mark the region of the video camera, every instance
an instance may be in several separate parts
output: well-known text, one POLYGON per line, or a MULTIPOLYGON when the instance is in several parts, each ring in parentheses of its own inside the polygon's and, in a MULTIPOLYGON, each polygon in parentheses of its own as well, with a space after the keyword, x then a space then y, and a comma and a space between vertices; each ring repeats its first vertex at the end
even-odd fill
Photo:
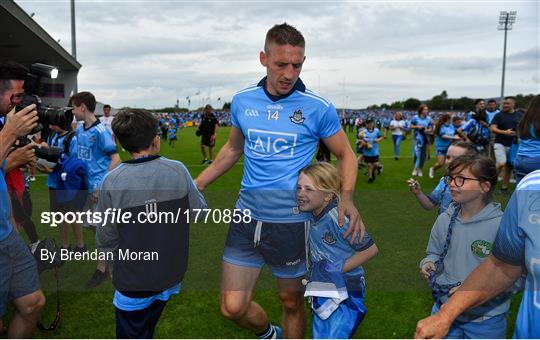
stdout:
MULTIPOLYGON (((33 63, 31 67, 24 84, 25 95, 21 103, 16 109, 18 111, 31 104, 35 104, 38 115, 38 124, 29 134, 34 134, 40 131, 46 126, 55 125, 59 127, 63 130, 70 130, 71 124, 73 120, 73 115, 72 108, 68 107, 61 108, 45 105, 39 96, 41 89, 41 77, 47 77, 55 80, 59 72, 56 67, 39 63, 33 63)), ((56 164, 65 148, 61 147, 41 147, 35 146, 34 150, 37 158, 43 159, 56 164)), ((26 136, 19 138, 16 147, 22 147, 31 143, 31 140, 26 136)))

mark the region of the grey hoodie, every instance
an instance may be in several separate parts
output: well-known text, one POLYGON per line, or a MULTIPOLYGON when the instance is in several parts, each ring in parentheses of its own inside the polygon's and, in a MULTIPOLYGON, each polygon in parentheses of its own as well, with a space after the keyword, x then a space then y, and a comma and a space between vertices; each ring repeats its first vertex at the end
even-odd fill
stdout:
MULTIPOLYGON (((463 221, 458 215, 456 219, 448 252, 444 259, 442 269, 439 273, 436 280, 437 284, 454 284, 458 282, 463 283, 469 274, 486 259, 491 252, 492 246, 496 236, 503 213, 499 203, 489 203, 484 209, 469 220, 463 221)), ((420 262, 420 268, 428 261, 435 263, 443 251, 451 217, 457 206, 454 202, 447 210, 439 215, 432 229, 427 249, 427 257, 420 262)), ((511 295, 505 293, 480 306, 470 309, 462 314, 458 320, 471 321, 481 316, 490 317, 506 313, 509 308, 511 295)), ((444 303, 448 300, 448 296, 443 296, 440 302, 444 303)))

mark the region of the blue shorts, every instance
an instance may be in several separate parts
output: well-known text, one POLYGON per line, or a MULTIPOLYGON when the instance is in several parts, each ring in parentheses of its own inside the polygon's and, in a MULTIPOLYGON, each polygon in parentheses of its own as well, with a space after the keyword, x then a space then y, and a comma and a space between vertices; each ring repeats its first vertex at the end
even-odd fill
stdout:
MULTIPOLYGON (((313 314, 312 329, 312 335, 313 339, 347 339, 352 337, 365 317, 367 310, 364 303, 365 295, 365 290, 363 284, 361 290, 351 291, 348 289, 349 298, 340 303, 339 307, 332 313, 328 319, 323 320, 315 313, 313 314)), ((318 308, 319 298, 313 296, 313 307, 318 308)))
MULTIPOLYGON (((502 339, 506 338, 506 330, 507 322, 505 313, 500 315, 495 316, 483 321, 475 322, 471 321, 467 322, 456 320, 452 323, 448 333, 445 338, 450 339, 502 339)), ((435 303, 432 309, 432 315, 439 311, 439 307, 437 303, 435 303)))
POLYGON ((448 149, 449 148, 443 149, 441 149, 437 148, 436 152, 436 156, 446 156, 448 149))
POLYGON ((243 267, 262 268, 264 264, 268 265, 273 275, 279 278, 298 278, 303 276, 307 273, 306 257, 307 249, 306 238, 308 222, 286 223, 275 223, 258 221, 253 218, 249 224, 243 222, 230 224, 223 257, 224 262, 243 267))
POLYGON ((0 318, 4 315, 6 311, 7 304, 11 301, 38 291, 40 287, 39 277, 36 263, 34 258, 20 236, 16 231, 12 231, 6 239, 0 241, 0 318))

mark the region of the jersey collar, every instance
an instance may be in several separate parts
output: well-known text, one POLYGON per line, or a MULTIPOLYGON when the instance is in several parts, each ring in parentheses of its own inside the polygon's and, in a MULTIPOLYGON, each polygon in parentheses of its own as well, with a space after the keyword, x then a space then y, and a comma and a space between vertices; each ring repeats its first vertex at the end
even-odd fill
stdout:
POLYGON ((305 92, 306 88, 304 84, 300 78, 299 77, 297 81, 293 87, 290 92, 285 95, 273 95, 267 91, 266 86, 266 82, 267 78, 266 76, 256 85, 262 87, 265 93, 269 99, 275 102, 282 99, 286 98, 296 91, 305 92))
POLYGON ((136 158, 124 161, 123 163, 130 164, 137 164, 146 162, 154 160, 161 157, 160 155, 145 155, 147 156, 143 156, 136 158))
POLYGON ((336 207, 337 207, 338 203, 336 199, 333 200, 327 204, 327 205, 323 210, 318 216, 313 216, 314 220, 314 222, 317 222, 325 215, 331 210, 336 207))
POLYGON ((84 131, 88 131, 89 130, 93 127, 99 125, 97 124, 101 124, 101 122, 98 118, 90 127, 86 128, 85 127, 83 122, 83 127, 84 131))

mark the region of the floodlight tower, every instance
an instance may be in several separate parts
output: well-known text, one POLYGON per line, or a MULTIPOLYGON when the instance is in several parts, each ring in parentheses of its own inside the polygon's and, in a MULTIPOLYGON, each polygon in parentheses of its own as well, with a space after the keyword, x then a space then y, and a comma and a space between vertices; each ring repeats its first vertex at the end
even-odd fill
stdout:
POLYGON ((500 100, 501 104, 504 99, 505 72, 506 57, 507 37, 507 32, 512 29, 512 25, 515 23, 516 19, 517 11, 511 11, 509 12, 505 11, 501 11, 500 13, 498 30, 504 30, 504 39, 503 62, 502 75, 501 92, 501 96, 500 100))

